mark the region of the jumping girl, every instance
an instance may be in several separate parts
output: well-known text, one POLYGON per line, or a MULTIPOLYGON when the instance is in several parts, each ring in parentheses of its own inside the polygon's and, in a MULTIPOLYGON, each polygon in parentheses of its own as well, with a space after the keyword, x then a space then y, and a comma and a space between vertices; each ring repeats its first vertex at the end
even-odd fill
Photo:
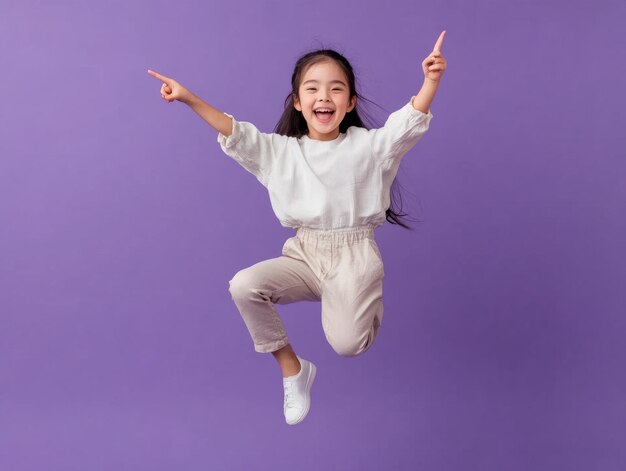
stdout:
POLYGON ((424 80, 420 90, 408 103, 390 115, 381 129, 367 129, 359 116, 354 72, 350 64, 341 54, 329 49, 316 50, 301 57, 296 63, 284 111, 273 133, 262 133, 253 124, 242 121, 207 104, 173 79, 149 70, 149 74, 162 81, 161 97, 170 104, 176 100, 186 104, 218 132, 217 140, 223 151, 256 177, 268 190, 272 207, 282 226, 296 229, 296 234, 284 243, 281 256, 260 262, 239 271, 229 282, 229 292, 248 329, 257 352, 272 353, 282 369, 284 396, 283 411, 286 422, 291 425, 299 423, 308 415, 311 403, 310 391, 316 374, 316 365, 295 354, 274 305, 302 301, 321 301, 321 320, 326 339, 338 354, 348 356, 360 355, 371 347, 378 333, 383 317, 382 280, 384 273, 383 261, 374 237, 374 229, 388 220, 406 227, 391 208, 390 190, 402 158, 424 135, 432 117, 430 107, 447 64, 441 52, 445 34, 443 30, 433 49, 422 63, 424 80))

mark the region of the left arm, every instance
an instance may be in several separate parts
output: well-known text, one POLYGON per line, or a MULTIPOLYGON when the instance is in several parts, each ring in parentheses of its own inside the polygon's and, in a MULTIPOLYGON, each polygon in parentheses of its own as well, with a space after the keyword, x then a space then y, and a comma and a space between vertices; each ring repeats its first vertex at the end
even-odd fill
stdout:
POLYGON ((419 92, 413 100, 412 104, 415 109, 424 113, 428 113, 443 74, 447 66, 447 62, 441 53, 441 49, 446 32, 444 30, 439 37, 431 54, 422 62, 422 66, 425 76, 423 84, 419 92))
POLYGON ((382 128, 370 130, 372 151, 374 158, 383 163, 385 168, 390 168, 404 156, 422 137, 428 129, 431 117, 430 108, 441 78, 446 67, 446 62, 441 53, 441 48, 446 31, 443 31, 436 43, 433 52, 423 61, 422 65, 425 75, 424 82, 420 91, 413 99, 399 110, 391 114, 382 128))

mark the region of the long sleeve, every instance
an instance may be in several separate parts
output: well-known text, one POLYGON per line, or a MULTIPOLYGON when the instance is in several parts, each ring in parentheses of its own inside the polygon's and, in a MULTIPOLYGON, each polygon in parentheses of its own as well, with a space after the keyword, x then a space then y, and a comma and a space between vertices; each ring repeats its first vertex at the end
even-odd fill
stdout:
POLYGON ((231 114, 223 113, 232 118, 233 128, 230 137, 219 133, 217 139, 223 151, 256 177, 267 188, 269 176, 278 157, 286 144, 286 136, 275 134, 262 133, 250 122, 237 121, 231 114))
POLYGON ((427 114, 415 109, 412 104, 413 98, 404 106, 390 115, 382 128, 370 130, 371 134, 372 149, 373 157, 385 167, 395 167, 406 153, 421 139, 428 129, 430 121, 433 116, 430 110, 427 114))

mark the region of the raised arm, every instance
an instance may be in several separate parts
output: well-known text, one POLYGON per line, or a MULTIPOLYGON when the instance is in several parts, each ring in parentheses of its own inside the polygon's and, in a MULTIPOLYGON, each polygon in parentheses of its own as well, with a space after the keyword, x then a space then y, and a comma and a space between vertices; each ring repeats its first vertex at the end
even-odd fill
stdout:
POLYGON ((201 99, 193 94, 175 80, 148 69, 148 73, 163 82, 161 89, 161 95, 164 100, 171 103, 175 100, 181 101, 187 105, 197 113, 200 117, 217 131, 225 136, 231 136, 233 125, 232 118, 205 102, 201 99))
POLYGON ((447 66, 447 62, 441 53, 442 44, 445 37, 446 31, 443 31, 440 35, 431 54, 422 62, 422 66, 425 76, 423 84, 419 92, 413 100, 412 104, 414 108, 424 113, 428 113, 443 74, 447 66))

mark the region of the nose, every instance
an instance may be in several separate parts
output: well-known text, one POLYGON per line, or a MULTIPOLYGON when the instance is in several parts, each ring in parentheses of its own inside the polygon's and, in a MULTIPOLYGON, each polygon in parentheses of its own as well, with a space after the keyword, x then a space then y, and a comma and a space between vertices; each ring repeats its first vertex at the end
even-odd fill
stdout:
POLYGON ((322 101, 330 101, 328 96, 328 92, 327 91, 322 89, 319 94, 319 100, 322 101))

